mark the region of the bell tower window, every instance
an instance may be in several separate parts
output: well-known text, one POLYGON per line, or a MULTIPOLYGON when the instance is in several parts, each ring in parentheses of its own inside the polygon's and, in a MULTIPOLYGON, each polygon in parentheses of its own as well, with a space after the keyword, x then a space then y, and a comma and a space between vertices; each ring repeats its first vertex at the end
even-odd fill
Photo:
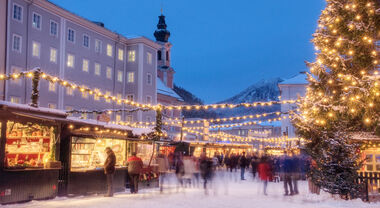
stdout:
POLYGON ((162 54, 162 53, 159 49, 159 51, 157 51, 157 54, 158 60, 162 60, 162 56, 161 58, 162 54))

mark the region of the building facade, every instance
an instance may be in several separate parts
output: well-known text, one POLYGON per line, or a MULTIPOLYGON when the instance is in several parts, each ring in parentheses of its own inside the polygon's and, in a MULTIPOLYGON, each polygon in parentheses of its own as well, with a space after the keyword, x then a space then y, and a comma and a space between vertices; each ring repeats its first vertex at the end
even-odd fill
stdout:
MULTIPOLYGON (((135 37, 129 38, 106 29, 102 23, 90 21, 74 14, 46 0, 1 0, 0 5, 0 74, 6 74, 30 70, 37 67, 49 74, 74 83, 80 86, 85 86, 108 95, 112 95, 122 99, 127 99, 146 104, 157 104, 157 70, 158 66, 157 57, 158 52, 163 46, 145 37, 135 37)), ((130 107, 118 103, 74 90, 49 83, 41 79, 39 106, 67 110, 91 110, 114 109, 126 109, 130 107)), ((0 82, 0 98, 11 102, 27 104, 31 103, 31 80, 27 78, 17 80, 0 82)), ((141 112, 129 113, 123 112, 112 115, 111 119, 117 121, 154 121, 155 112, 141 112)), ((96 119, 96 114, 91 115, 85 114, 81 117, 96 119)))
MULTIPOLYGON (((308 84, 307 77, 308 76, 304 73, 300 73, 300 74, 294 77, 284 81, 278 84, 278 86, 280 90, 281 96, 281 100, 296 100, 306 95, 306 88, 308 84)), ((289 118, 286 118, 281 120, 281 130, 282 134, 289 137, 289 138, 293 138, 296 137, 295 129, 291 122, 289 118)), ((283 113, 287 113, 292 110, 296 109, 296 104, 281 104, 281 112, 283 113)))

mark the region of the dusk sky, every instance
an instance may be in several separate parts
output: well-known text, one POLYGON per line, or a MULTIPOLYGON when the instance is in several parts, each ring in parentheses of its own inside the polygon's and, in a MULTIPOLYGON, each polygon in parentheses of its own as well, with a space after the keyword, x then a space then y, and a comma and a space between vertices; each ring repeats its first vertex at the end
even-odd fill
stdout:
POLYGON ((162 4, 168 30, 172 33, 169 41, 173 44, 172 51, 172 67, 176 70, 175 83, 193 93, 208 103, 217 102, 228 98, 238 93, 259 80, 276 77, 289 78, 301 71, 307 70, 304 61, 312 61, 314 57, 314 48, 310 40, 317 24, 317 20, 324 6, 324 0, 273 0, 267 1, 255 0, 132 0, 51 0, 56 4, 66 9, 90 20, 104 22, 106 27, 123 35, 142 35, 154 40, 153 33, 156 27, 162 4))

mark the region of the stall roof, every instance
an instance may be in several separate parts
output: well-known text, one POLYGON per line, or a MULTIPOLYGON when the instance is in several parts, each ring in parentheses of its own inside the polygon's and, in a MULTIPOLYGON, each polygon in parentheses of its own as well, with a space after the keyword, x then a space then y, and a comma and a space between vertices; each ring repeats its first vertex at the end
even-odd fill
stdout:
POLYGON ((68 117, 67 118, 68 121, 91 125, 95 125, 102 126, 105 128, 115 129, 122 130, 131 131, 133 135, 139 136, 140 135, 144 134, 148 134, 154 131, 153 127, 151 128, 135 128, 123 125, 112 124, 95 120, 91 119, 83 119, 76 117, 70 117, 72 116, 68 117))
POLYGON ((0 108, 5 109, 11 109, 23 111, 27 111, 33 113, 43 113, 59 115, 60 116, 65 117, 67 116, 66 112, 61 110, 53 109, 42 107, 33 107, 29 105, 23 104, 18 104, 6 101, 0 101, 0 108))

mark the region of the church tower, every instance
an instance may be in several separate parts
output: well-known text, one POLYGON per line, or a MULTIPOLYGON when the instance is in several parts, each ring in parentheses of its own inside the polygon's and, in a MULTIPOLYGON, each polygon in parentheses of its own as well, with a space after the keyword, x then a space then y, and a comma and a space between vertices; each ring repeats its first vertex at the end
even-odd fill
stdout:
POLYGON ((175 72, 173 68, 172 68, 170 64, 171 58, 171 53, 170 55, 172 45, 168 40, 170 36, 170 32, 167 30, 167 26, 165 21, 165 17, 162 13, 162 11, 161 10, 161 15, 159 16, 159 20, 157 25, 157 29, 155 30, 154 35, 156 39, 156 43, 157 43, 162 46, 161 47, 157 52, 157 67, 158 67, 157 71, 157 75, 160 80, 169 88, 173 88, 173 77, 175 72))

